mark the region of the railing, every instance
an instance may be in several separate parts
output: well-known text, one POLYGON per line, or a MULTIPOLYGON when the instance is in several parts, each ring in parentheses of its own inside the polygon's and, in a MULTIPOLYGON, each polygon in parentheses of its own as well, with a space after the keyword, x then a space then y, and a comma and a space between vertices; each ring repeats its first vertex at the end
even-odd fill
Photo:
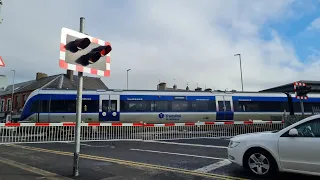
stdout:
MULTIPOLYGON (((176 139, 205 138, 230 137, 241 134, 257 132, 279 130, 283 128, 283 122, 279 121, 247 121, 235 122, 217 122, 177 123, 155 124, 131 123, 81 123, 81 141, 96 141, 119 140, 153 140, 176 139)), ((33 143, 56 142, 69 142, 74 141, 75 123, 0 123, 0 144, 17 143, 33 143)))

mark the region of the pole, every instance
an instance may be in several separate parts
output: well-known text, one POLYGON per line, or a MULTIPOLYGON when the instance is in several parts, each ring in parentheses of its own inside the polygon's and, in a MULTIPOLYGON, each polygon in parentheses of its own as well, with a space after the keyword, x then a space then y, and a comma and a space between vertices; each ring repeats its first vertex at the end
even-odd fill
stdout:
POLYGON ((128 72, 132 69, 127 69, 127 91, 128 89, 128 72))
POLYGON ((304 116, 304 106, 303 101, 300 97, 300 104, 301 108, 302 116, 304 116))
MULTIPOLYGON (((76 115, 76 125, 75 138, 76 136, 75 142, 76 146, 74 155, 73 174, 75 176, 79 176, 79 163, 80 147, 81 121, 82 94, 83 86, 83 72, 78 72, 78 86, 77 90, 76 115)), ((81 16, 80 21, 80 32, 83 33, 84 33, 84 22, 85 18, 81 16)))
POLYGON ((13 82, 12 89, 11 100, 10 115, 10 122, 12 122, 12 118, 13 108, 14 95, 15 87, 15 70, 11 70, 13 71, 13 82))
POLYGON ((243 93, 243 82, 242 69, 242 65, 241 54, 235 54, 235 56, 239 56, 240 63, 240 67, 241 79, 242 91, 243 93))

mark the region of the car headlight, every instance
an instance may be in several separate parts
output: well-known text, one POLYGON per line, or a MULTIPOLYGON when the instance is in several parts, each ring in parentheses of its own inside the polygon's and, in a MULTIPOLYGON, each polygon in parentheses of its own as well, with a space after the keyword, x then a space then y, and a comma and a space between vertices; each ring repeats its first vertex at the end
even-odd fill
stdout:
POLYGON ((231 141, 230 140, 229 147, 229 148, 233 148, 239 145, 240 143, 241 142, 231 141))

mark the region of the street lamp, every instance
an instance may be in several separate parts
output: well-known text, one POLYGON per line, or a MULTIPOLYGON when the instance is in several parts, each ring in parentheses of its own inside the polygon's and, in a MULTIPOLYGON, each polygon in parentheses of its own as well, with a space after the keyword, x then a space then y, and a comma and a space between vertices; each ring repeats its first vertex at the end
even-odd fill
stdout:
POLYGON ((127 69, 127 91, 128 89, 128 72, 132 69, 127 69))
POLYGON ((241 79, 242 91, 243 93, 243 83, 242 70, 241 58, 241 54, 236 54, 233 56, 239 56, 240 63, 240 67, 241 79))
POLYGON ((13 73, 13 81, 12 90, 11 101, 10 114, 10 118, 11 120, 10 120, 12 123, 12 118, 13 106, 14 93, 15 87, 14 88, 15 82, 15 70, 11 70, 13 73))

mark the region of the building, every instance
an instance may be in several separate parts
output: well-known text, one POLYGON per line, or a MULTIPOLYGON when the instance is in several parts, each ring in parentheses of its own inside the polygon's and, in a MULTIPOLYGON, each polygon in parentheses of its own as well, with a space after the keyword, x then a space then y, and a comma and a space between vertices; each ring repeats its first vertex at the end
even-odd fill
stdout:
MULTIPOLYGON (((290 83, 275 87, 259 91, 260 92, 294 92, 294 82, 293 82, 291 83, 290 83)), ((304 83, 308 86, 310 86, 312 87, 311 92, 316 93, 320 93, 320 81, 312 81, 304 80, 296 81, 297 82, 304 83)))
MULTIPOLYGON (((290 93, 294 92, 294 82, 293 82, 291 83, 290 83, 274 87, 258 91, 259 92, 292 92, 290 93)), ((320 81, 314 81, 304 80, 296 81, 296 82, 303 83, 304 83, 308 86, 310 86, 312 87, 311 92, 316 93, 320 93, 320 81)), ((191 91, 188 86, 184 89, 178 89, 176 85, 175 85, 171 88, 172 87, 167 87, 167 84, 164 82, 157 84, 157 90, 161 90, 162 91, 166 90, 170 91, 191 91)), ((195 91, 203 91, 201 90, 203 89, 199 87, 194 90, 195 91)), ((206 89, 203 90, 204 91, 212 91, 212 89, 208 88, 206 89)), ((224 92, 221 90, 215 90, 213 91, 220 92, 224 92)), ((231 90, 231 92, 238 92, 235 90, 231 90)))
MULTIPOLYGON (((67 71, 67 74, 60 74, 49 76, 46 74, 40 72, 36 73, 36 79, 28 81, 15 84, 14 83, 13 113, 18 115, 21 111, 28 97, 31 92, 37 89, 43 88, 54 89, 77 89, 78 76, 73 75, 73 71, 67 71)), ((4 90, 0 92, 0 112, 10 111, 11 100, 12 96, 13 86, 9 84, 4 90)), ((85 90, 108 89, 106 85, 102 81, 100 78, 95 77, 91 77, 83 76, 83 89, 85 90)))
MULTIPOLYGON (((171 88, 166 86, 168 85, 164 82, 162 82, 157 85, 157 90, 162 91, 166 90, 171 91, 169 90, 174 91, 188 91, 190 90, 188 86, 184 89, 179 89, 178 90, 177 85, 173 85, 173 87, 171 88)), ((202 88, 199 87, 194 90, 196 91, 202 91, 202 88)), ((210 91, 213 89, 208 88, 203 91, 210 91)))

